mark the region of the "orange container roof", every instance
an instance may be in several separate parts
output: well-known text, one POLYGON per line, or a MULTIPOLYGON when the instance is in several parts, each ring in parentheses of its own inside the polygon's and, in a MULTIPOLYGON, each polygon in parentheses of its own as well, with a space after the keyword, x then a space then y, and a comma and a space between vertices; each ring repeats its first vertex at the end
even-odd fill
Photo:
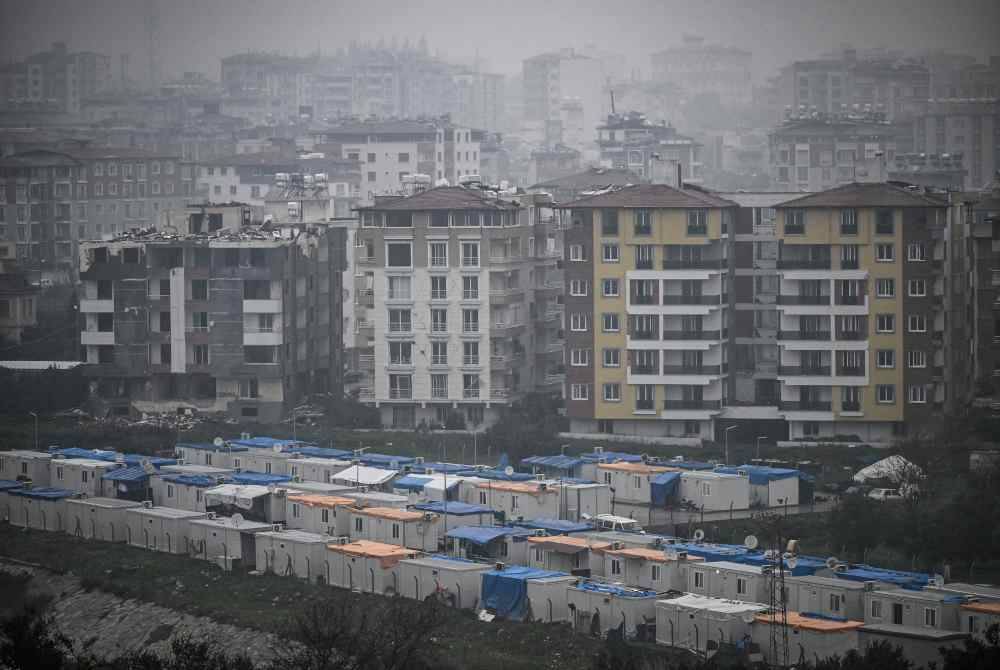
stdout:
POLYGON ((338 506, 349 506, 355 503, 354 500, 337 496, 318 494, 292 494, 287 496, 287 500, 312 507, 319 507, 332 508, 338 506))
POLYGON ((421 520, 424 515, 422 512, 386 507, 368 507, 366 508, 354 508, 354 513, 397 521, 414 521, 421 520))
POLYGON ((523 493, 533 495, 540 495, 546 493, 557 493, 555 488, 548 486, 543 491, 539 483, 521 482, 497 481, 491 481, 478 484, 478 489, 486 489, 498 491, 506 491, 514 493, 523 493))
POLYGON ((1000 615, 1000 602, 971 602, 961 605, 962 609, 982 613, 1000 615))
MULTIPOLYGON (((824 632, 841 632, 853 630, 863 626, 864 622, 851 620, 841 621, 803 616, 800 612, 787 611, 787 625, 794 628, 824 632)), ((769 613, 767 614, 758 614, 755 618, 759 623, 782 625, 782 618, 780 613, 769 613)))
POLYGON ((605 550, 611 546, 610 543, 602 542, 593 542, 587 538, 563 535, 558 535, 554 536, 535 536, 527 538, 529 542, 540 545, 547 549, 551 549, 563 553, 577 553, 588 549, 600 551, 605 550))
POLYGON ((672 467, 652 465, 644 463, 626 462, 616 462, 612 463, 598 463, 597 467, 601 469, 625 472, 637 474, 655 474, 674 471, 681 471, 681 469, 672 467))
POLYGON ((390 568, 401 560, 417 556, 420 552, 400 546, 365 540, 357 540, 347 544, 328 544, 327 548, 331 551, 352 556, 375 558, 380 559, 380 565, 384 568, 390 568))
MULTIPOLYGON (((609 550, 605 552, 611 555, 660 562, 668 562, 676 559, 668 557, 663 550, 658 550, 646 548, 626 548, 618 550, 609 550)), ((688 555, 686 560, 691 562, 698 561, 704 561, 703 557, 688 555)))

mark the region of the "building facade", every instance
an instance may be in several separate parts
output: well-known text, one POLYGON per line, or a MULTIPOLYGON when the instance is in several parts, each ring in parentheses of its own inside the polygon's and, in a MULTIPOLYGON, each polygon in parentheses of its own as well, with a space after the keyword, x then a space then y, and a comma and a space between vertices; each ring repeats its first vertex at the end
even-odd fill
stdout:
POLYGON ((670 84, 677 87, 689 98, 704 94, 718 95, 721 102, 728 104, 748 104, 752 97, 752 52, 734 48, 705 44, 704 39, 696 36, 685 36, 683 45, 658 52, 651 56, 653 81, 670 84))
POLYGON ((663 122, 656 124, 649 122, 642 113, 630 112, 625 114, 608 116, 605 123, 597 127, 601 163, 604 167, 628 170, 645 179, 656 182, 678 184, 678 165, 681 180, 688 183, 697 184, 702 182, 702 165, 700 157, 700 144, 693 139, 678 133, 674 127, 663 122))
POLYGON ((361 209, 355 249, 357 332, 361 378, 360 399, 380 409, 383 424, 400 427, 459 422, 471 427, 494 423, 503 407, 531 390, 558 393, 562 387, 562 307, 558 300, 563 283, 557 266, 562 254, 558 228, 549 197, 542 195, 508 197, 470 187, 438 187, 406 197, 377 199, 374 205, 361 209))
POLYGON ((267 231, 248 225, 249 211, 244 206, 192 210, 184 227, 166 235, 154 232, 81 245, 80 300, 81 353, 91 380, 92 404, 103 413, 174 412, 185 406, 200 412, 218 412, 245 421, 277 422, 283 420, 289 404, 312 392, 338 392, 342 385, 342 356, 341 309, 345 237, 343 229, 301 224, 278 225, 267 231))
POLYGON ((914 124, 913 146, 915 151, 930 154, 944 154, 961 157, 965 174, 964 189, 979 190, 986 186, 1000 167, 1000 95, 992 98, 966 99, 932 99, 927 106, 926 113, 917 118, 914 124))

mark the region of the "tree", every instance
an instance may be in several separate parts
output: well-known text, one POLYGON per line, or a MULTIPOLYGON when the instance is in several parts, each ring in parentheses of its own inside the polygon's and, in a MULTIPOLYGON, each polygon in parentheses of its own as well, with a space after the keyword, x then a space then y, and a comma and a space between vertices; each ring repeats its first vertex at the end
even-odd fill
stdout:
POLYGON ((914 666, 905 656, 901 648, 882 640, 871 645, 862 652, 854 649, 849 650, 844 656, 835 656, 818 661, 810 666, 815 670, 913 670, 914 666))
POLYGON ((522 400, 505 409, 498 421, 486 431, 485 439, 495 453, 507 453, 514 462, 521 458, 555 449, 557 434, 562 429, 563 420, 557 413, 558 401, 552 397, 544 394, 530 394, 522 400))
POLYGON ((966 639, 963 648, 941 648, 941 654, 943 659, 942 670, 991 670, 1000 667, 1000 629, 996 624, 985 631, 984 640, 973 637, 966 639))
POLYGON ((6 670, 60 670, 67 667, 66 660, 72 649, 70 641, 55 629, 51 616, 46 614, 37 605, 30 605, 20 612, 0 623, 0 666, 6 670))

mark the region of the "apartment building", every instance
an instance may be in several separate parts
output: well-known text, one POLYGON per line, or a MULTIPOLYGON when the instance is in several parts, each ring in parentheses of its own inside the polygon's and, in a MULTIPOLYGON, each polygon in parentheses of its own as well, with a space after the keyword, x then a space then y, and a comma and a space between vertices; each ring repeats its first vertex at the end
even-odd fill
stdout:
POLYGON ((748 104, 752 97, 752 53, 741 49, 705 43, 704 37, 685 35, 681 46, 673 47, 651 54, 652 81, 671 84, 679 88, 689 98, 704 94, 715 94, 725 104, 748 104))
POLYGON ((888 441, 908 430, 914 431, 941 409, 945 398, 943 337, 945 328, 943 260, 947 202, 920 190, 885 184, 850 184, 777 204, 778 272, 779 411, 787 422, 791 439, 850 435, 866 441, 888 441))
POLYGON ((926 105, 926 112, 914 120, 913 141, 914 150, 923 153, 960 155, 965 173, 964 189, 979 190, 986 186, 1000 166, 1000 95, 989 98, 967 99, 933 99, 926 105))
POLYGON ((0 231, 7 240, 16 242, 17 257, 26 268, 49 273, 54 281, 70 281, 77 268, 78 246, 81 240, 98 239, 134 228, 146 228, 159 222, 160 216, 171 210, 183 209, 179 158, 137 149, 106 148, 76 145, 59 150, 33 150, 0 159, 0 231))
MULTIPOLYGON (((25 330, 37 325, 37 313, 36 306, 40 288, 29 284, 27 276, 19 269, 16 260, 16 246, 14 242, 4 241, 0 235, 0 342, 7 341, 19 343, 25 330)), ((0 218, 0 229, 5 226, 0 218)))
POLYGON ((443 179, 454 185, 463 177, 480 174, 480 146, 484 136, 483 131, 452 124, 447 118, 426 121, 418 120, 345 122, 311 132, 315 146, 343 159, 361 162, 361 198, 371 204, 376 196, 397 195, 403 192, 405 177, 414 174, 426 174, 436 181, 443 179))
POLYGON ((339 391, 342 386, 342 274, 345 250, 345 230, 309 224, 273 224, 267 231, 249 224, 249 209, 243 206, 193 208, 185 224, 165 234, 154 232, 136 233, 101 242, 84 242, 80 250, 80 341, 85 373, 93 381, 95 411, 116 413, 176 411, 180 408, 221 413, 243 421, 277 422, 284 418, 288 404, 311 392, 339 391))
POLYGON ((666 122, 650 123, 643 114, 634 111, 623 114, 612 114, 607 116, 605 123, 597 127, 601 163, 606 167, 633 172, 643 178, 656 182, 677 182, 677 166, 680 166, 681 179, 685 182, 698 184, 702 181, 702 164, 700 156, 700 144, 690 137, 683 135, 666 122))
POLYGON ((642 184, 614 189, 562 205, 571 219, 565 234, 567 409, 572 431, 712 439, 713 418, 721 412, 728 396, 728 343, 730 323, 731 232, 736 204, 695 188, 678 189, 664 184, 642 184))
POLYGON ((69 52, 65 43, 57 42, 47 51, 35 53, 21 62, 13 63, 0 68, 0 109, 47 112, 53 111, 71 114, 79 114, 81 101, 107 89, 111 83, 110 58, 103 54, 91 52, 69 52))
POLYGON ((404 197, 377 198, 373 206, 361 208, 355 249, 357 342, 362 368, 361 399, 379 409, 385 426, 411 427, 422 422, 444 424, 457 413, 470 428, 495 422, 502 407, 530 391, 560 392, 564 378, 562 364, 562 279, 558 264, 563 252, 556 218, 548 195, 507 195, 471 187, 438 187, 404 197))

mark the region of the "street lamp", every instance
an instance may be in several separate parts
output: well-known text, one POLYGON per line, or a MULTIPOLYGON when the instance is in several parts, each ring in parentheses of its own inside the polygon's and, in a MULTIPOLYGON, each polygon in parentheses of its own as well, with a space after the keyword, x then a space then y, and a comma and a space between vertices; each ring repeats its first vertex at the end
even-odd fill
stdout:
POLYGON ((729 432, 739 427, 736 425, 732 425, 724 428, 725 455, 724 453, 725 464, 728 465, 729 463, 729 449, 728 445, 729 439, 729 432))
POLYGON ((756 459, 760 462, 760 448, 761 440, 767 439, 767 436, 758 436, 756 439, 756 459))
POLYGON ((33 411, 28 414, 34 418, 34 447, 35 451, 38 451, 38 414, 33 411))

